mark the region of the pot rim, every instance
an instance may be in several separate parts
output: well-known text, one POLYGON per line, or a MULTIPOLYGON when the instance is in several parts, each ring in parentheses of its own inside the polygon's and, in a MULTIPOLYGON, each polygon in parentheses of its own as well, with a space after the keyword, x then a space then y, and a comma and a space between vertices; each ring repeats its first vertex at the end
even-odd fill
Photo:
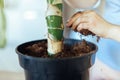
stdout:
MULTIPOLYGON (((85 55, 79 56, 70 57, 60 58, 44 58, 32 56, 28 55, 24 55, 22 52, 18 51, 18 48, 22 46, 23 45, 30 43, 41 41, 46 41, 46 39, 42 39, 40 40, 36 40, 25 42, 17 46, 15 50, 18 55, 23 56, 29 59, 32 59, 30 58, 37 60, 49 61, 50 60, 65 60, 74 59, 83 58, 89 56, 93 54, 97 54, 96 53, 98 49, 97 45, 91 42, 87 41, 89 43, 93 44, 95 46, 95 50, 90 52, 91 53, 86 53, 85 55)), ((70 40, 75 40, 80 41, 82 40, 73 39, 69 39, 70 40)), ((65 38, 65 40, 66 40, 66 39, 65 38)), ((68 40, 68 39, 67 39, 67 40, 68 40)))

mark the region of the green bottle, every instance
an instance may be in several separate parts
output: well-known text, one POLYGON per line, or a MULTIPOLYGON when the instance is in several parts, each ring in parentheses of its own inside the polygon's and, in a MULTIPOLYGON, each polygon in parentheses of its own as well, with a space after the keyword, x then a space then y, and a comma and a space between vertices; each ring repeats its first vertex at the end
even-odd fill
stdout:
POLYGON ((4 0, 0 0, 0 48, 4 48, 6 44, 6 23, 4 11, 4 0))

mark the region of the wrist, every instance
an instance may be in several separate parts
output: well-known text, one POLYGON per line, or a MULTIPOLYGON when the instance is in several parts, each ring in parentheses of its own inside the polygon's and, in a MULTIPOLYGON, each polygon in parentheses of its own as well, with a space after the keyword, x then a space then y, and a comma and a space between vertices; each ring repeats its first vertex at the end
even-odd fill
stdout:
POLYGON ((115 39, 113 38, 117 36, 115 35, 119 35, 116 33, 120 31, 119 30, 117 26, 112 24, 109 26, 109 28, 107 34, 107 36, 106 37, 111 39, 115 39))

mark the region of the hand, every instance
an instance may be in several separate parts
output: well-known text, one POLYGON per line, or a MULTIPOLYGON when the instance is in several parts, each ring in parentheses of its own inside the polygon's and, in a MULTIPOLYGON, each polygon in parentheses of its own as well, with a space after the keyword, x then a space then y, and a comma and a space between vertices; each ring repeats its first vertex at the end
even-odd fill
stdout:
POLYGON ((108 37, 108 33, 111 28, 111 25, 113 24, 111 24, 106 21, 96 13, 93 11, 85 11, 83 12, 79 12, 72 16, 67 23, 66 26, 72 28, 72 29, 78 31, 79 33, 82 29, 86 29, 92 32, 98 36, 106 38, 108 37))

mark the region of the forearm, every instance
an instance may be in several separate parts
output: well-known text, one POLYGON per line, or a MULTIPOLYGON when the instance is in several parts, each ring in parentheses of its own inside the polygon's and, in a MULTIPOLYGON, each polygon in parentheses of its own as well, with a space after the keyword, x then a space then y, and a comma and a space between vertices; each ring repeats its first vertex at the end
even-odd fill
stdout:
POLYGON ((88 8, 94 6, 97 2, 99 0, 79 0, 80 2, 79 3, 82 9, 83 8, 88 8))
POLYGON ((111 27, 109 31, 108 32, 107 38, 108 38, 119 41, 120 43, 120 26, 112 25, 111 26, 111 27))
POLYGON ((93 6, 97 3, 98 0, 65 0, 68 4, 74 7, 81 9, 80 8, 86 9, 84 8, 89 8, 93 6), (72 5, 71 4, 72 2, 72 5))

